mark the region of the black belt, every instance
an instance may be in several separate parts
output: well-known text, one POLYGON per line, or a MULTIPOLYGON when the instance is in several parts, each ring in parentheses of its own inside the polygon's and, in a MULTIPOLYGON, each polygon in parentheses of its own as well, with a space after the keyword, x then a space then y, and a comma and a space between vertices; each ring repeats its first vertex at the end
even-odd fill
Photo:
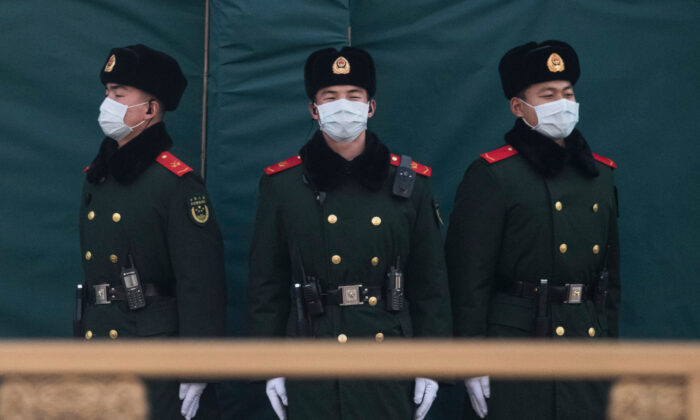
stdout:
MULTIPOLYGON (((127 301, 125 289, 123 286, 114 286, 107 284, 100 284, 98 285, 88 286, 88 303, 93 304, 108 304, 115 301, 127 301)), ((153 283, 146 283, 142 285, 145 297, 167 296, 162 287, 153 283)))
POLYGON ((358 285, 346 285, 344 286, 339 286, 338 289, 327 290, 326 292, 321 294, 321 298, 324 305, 337 305, 342 306, 361 305, 370 301, 371 298, 377 298, 370 303, 372 306, 382 300, 382 287, 373 287, 358 285))
MULTIPOLYGON (((593 288, 587 285, 581 284, 567 284, 563 286, 548 286, 548 291, 549 301, 558 303, 575 304, 581 303, 587 300, 591 299, 593 288)), ((538 285, 534 283, 530 283, 519 281, 515 281, 507 291, 507 293, 514 296, 532 298, 538 296, 538 285)))

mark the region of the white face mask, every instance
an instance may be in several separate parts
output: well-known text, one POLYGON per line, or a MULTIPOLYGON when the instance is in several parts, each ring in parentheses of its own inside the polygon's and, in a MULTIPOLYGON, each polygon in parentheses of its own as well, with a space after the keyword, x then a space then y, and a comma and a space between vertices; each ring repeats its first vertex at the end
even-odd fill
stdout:
POLYGON ((538 120, 538 124, 533 127, 523 118, 524 123, 543 135, 552 139, 560 139, 569 136, 573 130, 579 119, 579 103, 564 99, 559 100, 535 106, 533 106, 521 99, 524 104, 531 107, 535 110, 538 120))
POLYGON ((369 103, 341 99, 321 105, 316 105, 319 113, 319 123, 320 129, 335 141, 343 143, 349 143, 356 139, 366 128, 369 109, 369 103))
POLYGON ((146 102, 130 106, 125 105, 107 97, 106 97, 100 107, 100 113, 98 119, 98 121, 105 135, 117 141, 121 140, 131 133, 133 129, 144 123, 145 120, 134 126, 130 127, 124 123, 124 116, 129 108, 145 105, 150 102, 146 102))

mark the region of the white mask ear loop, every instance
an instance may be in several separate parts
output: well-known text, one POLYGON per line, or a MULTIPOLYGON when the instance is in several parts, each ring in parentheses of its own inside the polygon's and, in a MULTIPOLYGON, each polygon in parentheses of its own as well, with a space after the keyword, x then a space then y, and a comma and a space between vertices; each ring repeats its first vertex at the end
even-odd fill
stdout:
POLYGON ((134 126, 130 126, 128 127, 132 130, 137 127, 143 124, 146 120, 144 119, 143 121, 139 123, 134 126))
MULTIPOLYGON (((524 116, 520 118, 522 119, 522 121, 530 128, 534 130, 537 126, 533 126, 530 124, 528 122, 525 118, 524 116)), ((522 103, 536 110, 536 107, 528 103, 524 100, 520 98, 518 98, 522 103)), ((538 118, 538 124, 539 122, 539 116, 538 118)))
MULTIPOLYGON (((126 108, 131 108, 141 106, 147 104, 148 104, 152 101, 150 100, 142 103, 129 106, 126 108)), ((144 119, 143 121, 139 123, 134 126, 128 126, 131 130, 143 124, 146 120, 144 119)))
POLYGON ((147 104, 151 101, 147 101, 142 103, 129 106, 127 106, 127 108, 131 108, 141 106, 145 104, 147 104))

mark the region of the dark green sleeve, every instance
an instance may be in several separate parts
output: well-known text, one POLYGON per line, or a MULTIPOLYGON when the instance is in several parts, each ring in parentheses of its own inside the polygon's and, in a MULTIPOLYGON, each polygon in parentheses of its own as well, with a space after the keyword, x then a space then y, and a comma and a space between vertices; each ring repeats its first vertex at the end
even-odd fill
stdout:
POLYGON ((609 273, 609 277, 608 294, 606 302, 606 310, 608 326, 608 335, 611 337, 619 337, 619 329, 618 318, 621 293, 620 258, 620 250, 618 228, 618 209, 617 190, 614 186, 614 210, 611 214, 610 219, 608 267, 609 273))
POLYGON ((418 193, 416 204, 416 219, 410 240, 410 253, 406 269, 406 296, 409 303, 409 309, 415 337, 438 337, 451 336, 452 331, 451 320, 451 310, 442 238, 434 205, 433 196, 428 179, 424 179, 421 190, 417 189, 414 194, 418 193))
POLYGON ((249 259, 248 322, 248 334, 254 336, 284 336, 290 309, 290 285, 291 271, 287 240, 287 236, 284 229, 279 198, 275 192, 272 184, 273 180, 271 176, 264 175, 260 182, 258 204, 249 259))
POLYGON ((169 206, 168 225, 168 244, 175 281, 175 294, 177 299, 180 337, 200 337, 221 336, 225 334, 225 303, 226 299, 223 248, 222 238, 207 191, 197 175, 187 174, 179 180, 169 206), (198 222, 193 215, 191 207, 193 200, 200 201, 202 197, 206 202, 208 216, 203 223, 204 215, 198 222))
POLYGON ((469 167, 456 193, 454 208, 451 215, 445 247, 453 313, 455 336, 486 336, 488 308, 494 282, 499 253, 506 206, 504 195, 496 181, 491 176, 486 162, 478 160, 469 167))

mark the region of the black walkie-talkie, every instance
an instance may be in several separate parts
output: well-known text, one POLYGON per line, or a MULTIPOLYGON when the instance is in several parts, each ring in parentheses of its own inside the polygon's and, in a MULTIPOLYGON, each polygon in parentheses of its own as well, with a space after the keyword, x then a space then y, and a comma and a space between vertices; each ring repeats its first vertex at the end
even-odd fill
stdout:
POLYGON ((142 308, 146 306, 145 297, 140 281, 138 273, 132 259, 131 255, 128 255, 129 261, 131 268, 121 268, 121 277, 125 292, 126 299, 130 310, 134 310, 142 308))
POLYGON ((412 194, 416 178, 416 174, 412 167, 412 160, 410 156, 402 155, 399 166, 396 171, 392 190, 393 194, 400 197, 409 198, 412 194))

